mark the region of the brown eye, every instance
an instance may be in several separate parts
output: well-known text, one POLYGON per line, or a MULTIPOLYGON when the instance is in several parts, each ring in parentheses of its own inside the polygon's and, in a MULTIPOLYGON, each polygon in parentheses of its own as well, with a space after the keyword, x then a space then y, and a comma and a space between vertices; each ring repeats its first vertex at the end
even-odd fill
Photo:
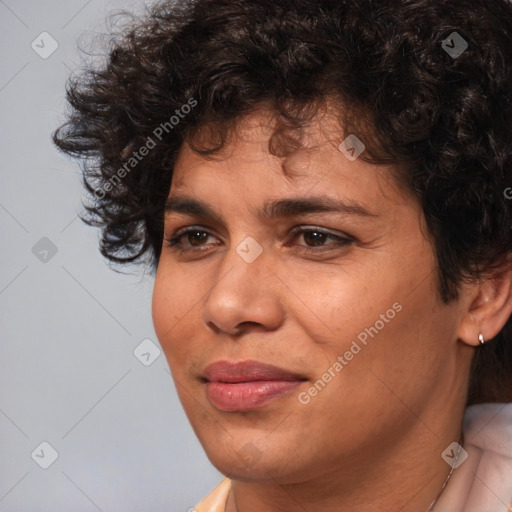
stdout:
POLYGON ((337 247, 349 245, 353 243, 355 239, 345 236, 337 235, 318 229, 312 228, 306 229, 302 228, 293 234, 293 238, 295 241, 301 235, 306 244, 295 244, 307 251, 308 250, 319 252, 322 250, 330 250, 337 247), (334 240, 335 243, 324 244, 328 239, 334 240))
POLYGON ((198 227, 189 227, 177 231, 171 238, 164 238, 170 247, 175 248, 182 251, 193 250, 193 248, 202 248, 205 246, 204 242, 212 235, 207 231, 198 227), (186 242, 182 241, 186 236, 186 242))
POLYGON ((325 241, 328 236, 327 234, 316 231, 308 231, 303 233, 304 239, 308 244, 310 243, 313 245, 321 245, 325 241))
POLYGON ((191 244, 192 245, 200 245, 202 244, 200 243, 209 238, 209 233, 208 233, 204 231, 194 230, 187 233, 186 232, 187 238, 187 239, 191 244))

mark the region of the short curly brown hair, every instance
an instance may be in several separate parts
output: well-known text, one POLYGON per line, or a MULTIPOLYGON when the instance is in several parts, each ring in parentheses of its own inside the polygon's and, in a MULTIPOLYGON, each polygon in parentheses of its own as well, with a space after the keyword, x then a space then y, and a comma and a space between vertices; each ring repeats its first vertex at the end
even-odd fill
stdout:
MULTIPOLYGON (((240 118, 265 104, 275 111, 278 121, 269 150, 282 157, 301 146, 300 131, 329 99, 337 101, 342 129, 370 142, 361 158, 369 162, 405 164, 400 179, 414 191, 423 209, 438 262, 439 294, 446 303, 457 298, 460 282, 477 278, 500 264, 512 249, 512 159, 512 5, 506 0, 473 0, 464 3, 447 0, 205 0, 160 1, 143 17, 112 36, 108 59, 103 66, 87 68, 68 82, 67 97, 71 108, 66 122, 52 134, 54 142, 61 151, 82 159, 84 183, 91 196, 82 220, 102 228, 101 253, 114 262, 135 262, 150 254, 154 271, 158 263, 163 241, 163 209, 170 187, 174 164, 184 141, 205 158, 221 150, 240 118)), ((492 342, 476 349, 467 404, 512 400, 512 320, 492 342)))

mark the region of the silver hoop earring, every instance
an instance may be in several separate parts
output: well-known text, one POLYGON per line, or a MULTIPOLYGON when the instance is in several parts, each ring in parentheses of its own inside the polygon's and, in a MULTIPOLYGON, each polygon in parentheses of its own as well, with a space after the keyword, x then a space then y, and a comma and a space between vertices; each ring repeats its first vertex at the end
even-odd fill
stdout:
POLYGON ((482 345, 486 342, 483 335, 480 333, 478 337, 478 338, 480 345, 482 345))

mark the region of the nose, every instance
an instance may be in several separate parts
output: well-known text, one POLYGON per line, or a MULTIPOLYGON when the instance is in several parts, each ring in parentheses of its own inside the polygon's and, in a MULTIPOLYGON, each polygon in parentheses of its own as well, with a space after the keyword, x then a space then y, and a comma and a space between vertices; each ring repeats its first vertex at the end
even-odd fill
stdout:
POLYGON ((205 298, 202 314, 204 323, 217 334, 224 333, 234 336, 238 336, 250 330, 263 331, 269 331, 277 329, 282 324, 284 316, 282 298, 279 293, 284 287, 273 269, 272 258, 264 250, 253 262, 248 262, 239 254, 235 245, 226 254, 213 276, 214 284, 205 298))

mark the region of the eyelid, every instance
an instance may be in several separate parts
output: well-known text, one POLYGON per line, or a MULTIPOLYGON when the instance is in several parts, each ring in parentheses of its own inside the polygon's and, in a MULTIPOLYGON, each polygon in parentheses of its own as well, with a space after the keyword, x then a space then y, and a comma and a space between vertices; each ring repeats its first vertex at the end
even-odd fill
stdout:
POLYGON ((174 232, 172 236, 173 238, 189 232, 195 230, 200 231, 204 231, 210 233, 211 230, 212 229, 202 225, 188 225, 178 229, 174 232))
MULTIPOLYGON (((338 240, 334 243, 316 246, 311 246, 300 244, 290 244, 289 242, 284 246, 293 246, 310 253, 315 253, 326 252, 333 249, 353 244, 356 240, 354 237, 346 233, 334 232, 325 228, 312 225, 300 225, 291 230, 287 236, 293 241, 298 236, 304 233, 316 232, 326 236, 332 239, 338 240)), ((190 251, 193 252, 205 251, 211 243, 205 246, 201 246, 182 248, 181 238, 194 231, 206 233, 209 237, 211 236, 215 237, 216 235, 212 233, 210 228, 200 225, 190 225, 176 230, 171 237, 165 237, 165 241, 167 241, 171 247, 184 252, 190 251)))
MULTIPOLYGON (((312 231, 316 230, 322 233, 330 235, 343 237, 353 239, 354 237, 344 232, 338 232, 322 227, 314 225, 308 225, 302 224, 292 229, 289 234, 292 235, 296 234, 298 232, 308 231, 312 231)), ((179 228, 174 232, 172 236, 173 238, 194 230, 203 231, 207 232, 211 234, 212 228, 202 225, 188 225, 181 228, 179 228)))
POLYGON ((291 230, 290 235, 295 235, 299 233, 306 232, 315 231, 330 236, 344 238, 353 240, 355 238, 350 235, 346 233, 342 232, 335 231, 325 228, 319 226, 311 225, 301 225, 291 230))
POLYGON ((183 237, 191 232, 197 231, 206 233, 210 236, 216 236, 211 229, 205 226, 199 225, 189 225, 178 229, 174 231, 172 235, 168 237, 163 236, 165 240, 172 245, 179 247, 180 242, 173 242, 183 237))

